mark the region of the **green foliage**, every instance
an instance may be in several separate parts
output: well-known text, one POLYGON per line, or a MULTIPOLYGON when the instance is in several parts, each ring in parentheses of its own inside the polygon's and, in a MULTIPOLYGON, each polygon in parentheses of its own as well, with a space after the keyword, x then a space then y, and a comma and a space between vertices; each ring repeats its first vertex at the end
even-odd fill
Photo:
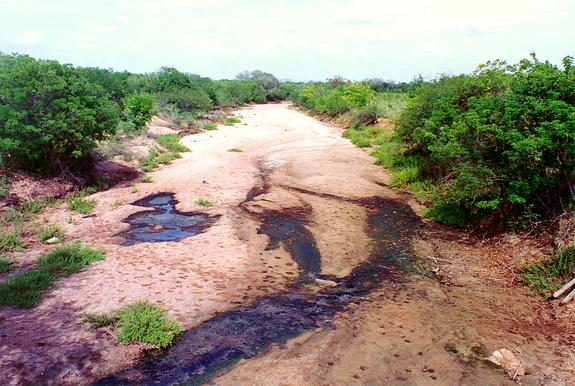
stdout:
POLYGON ((139 161, 141 169, 145 172, 150 172, 157 166, 158 162, 157 163, 157 158, 160 154, 159 150, 158 149, 154 147, 149 150, 147 157, 139 161))
POLYGON ((209 199, 203 198, 199 198, 194 202, 198 205, 205 207, 212 207, 214 204, 209 199))
POLYGON ((64 231, 62 229, 59 225, 55 224, 48 224, 40 226, 38 233, 38 238, 41 243, 45 243, 46 241, 51 239, 55 237, 59 239, 59 240, 63 240, 65 235, 64 231))
POLYGON ((351 125, 352 128, 361 128, 367 126, 376 124, 378 119, 382 114, 378 105, 373 103, 362 109, 356 111, 353 115, 351 125))
POLYGON ((21 251, 27 247, 26 243, 23 242, 21 238, 20 233, 15 230, 2 230, 0 233, 0 253, 10 252, 15 251, 21 251))
POLYGON ((254 82, 262 88, 265 92, 264 96, 264 100, 276 100, 280 99, 278 92, 279 82, 272 74, 268 73, 258 70, 248 71, 238 74, 237 79, 242 80, 249 80, 254 82))
POLYGON ((145 129, 147 124, 150 120, 155 112, 155 99, 152 95, 145 93, 135 94, 127 96, 124 101, 124 114, 126 121, 132 125, 125 125, 122 130, 128 132, 133 131, 141 131, 145 129))
POLYGON ((230 152, 241 152, 243 151, 239 148, 235 147, 233 148, 231 148, 226 151, 230 152))
POLYGON ((84 245, 80 242, 73 242, 54 248, 38 259, 38 267, 56 276, 66 276, 79 271, 93 262, 105 259, 104 251, 100 249, 94 249, 84 245))
POLYGON ((471 219, 496 211, 507 217, 520 215, 527 210, 549 215, 560 205, 561 199, 573 196, 575 189, 573 170, 575 170, 575 140, 572 129, 575 125, 575 72, 571 64, 572 58, 565 58, 563 70, 547 62, 540 62, 535 57, 510 66, 498 60, 481 66, 472 74, 441 78, 432 82, 420 84, 414 91, 398 121, 397 132, 411 153, 420 156, 421 175, 429 177, 438 183, 439 208, 447 208, 459 218, 471 219))
POLYGON ((0 305, 24 308, 30 308, 34 306, 42 294, 44 290, 50 286, 53 278, 51 274, 44 270, 32 270, 12 277, 7 280, 0 283, 0 305))
POLYGON ((13 259, 2 256, 0 256, 0 274, 2 274, 10 271, 11 270, 14 263, 14 261, 13 259))
POLYGON ((181 158, 181 155, 177 152, 176 152, 169 151, 164 153, 160 153, 156 159, 156 162, 160 164, 169 165, 173 160, 181 158))
POLYGON ((38 213, 45 207, 45 204, 39 201, 34 200, 30 199, 32 200, 27 200, 22 203, 19 207, 20 211, 25 218, 29 218, 38 213))
POLYGON ((203 125, 204 130, 212 131, 210 130, 216 130, 218 129, 216 124, 212 123, 207 123, 203 125))
POLYGON ((164 348, 170 346, 175 338, 182 332, 182 329, 176 321, 169 319, 165 310, 147 301, 142 300, 124 307, 118 310, 114 313, 118 319, 115 325, 118 327, 117 336, 117 340, 122 343, 137 342, 147 343, 159 348, 164 348))
POLYGON ((154 181, 152 176, 143 176, 142 178, 141 176, 140 182, 145 183, 153 183, 154 181))
POLYGON ((118 122, 119 110, 117 104, 111 101, 102 87, 89 81, 70 65, 62 65, 55 61, 37 60, 25 55, 0 55, 0 93, 1 97, 0 110, 0 162, 13 167, 51 172, 60 172, 75 164, 96 146, 96 142, 113 133, 118 122))
POLYGON ((550 297, 553 292, 558 289, 565 280, 570 278, 575 269, 575 247, 570 246, 565 248, 555 253, 550 259, 542 259, 541 261, 525 265, 521 269, 521 278, 524 284, 528 285, 546 298, 550 297))
POLYGON ((170 151, 175 152, 189 152, 190 150, 188 147, 180 143, 181 137, 177 134, 165 134, 160 136, 155 139, 161 146, 170 151))
POLYGON ((11 190, 11 186, 8 182, 6 178, 4 176, 0 176, 0 198, 2 198, 7 195, 10 191, 11 190))
POLYGON ((229 107, 236 106, 240 106, 246 103, 253 102, 264 102, 266 99, 266 92, 262 86, 253 80, 220 80, 214 82, 215 103, 219 106, 229 107))

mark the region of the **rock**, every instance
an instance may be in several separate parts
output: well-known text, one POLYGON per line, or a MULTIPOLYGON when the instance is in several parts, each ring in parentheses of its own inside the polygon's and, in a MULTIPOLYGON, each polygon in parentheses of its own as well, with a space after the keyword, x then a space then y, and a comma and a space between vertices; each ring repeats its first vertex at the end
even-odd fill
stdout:
POLYGON ((509 350, 502 347, 501 349, 494 351, 488 359, 491 362, 505 370, 510 376, 513 379, 518 376, 522 376, 525 375, 525 370, 518 358, 509 350))
POLYGON ((61 241, 60 240, 60 239, 56 237, 53 237, 45 241, 45 244, 55 244, 61 241))
POLYGON ((329 280, 320 279, 316 278, 315 280, 316 284, 329 287, 334 287, 338 285, 336 282, 329 280))

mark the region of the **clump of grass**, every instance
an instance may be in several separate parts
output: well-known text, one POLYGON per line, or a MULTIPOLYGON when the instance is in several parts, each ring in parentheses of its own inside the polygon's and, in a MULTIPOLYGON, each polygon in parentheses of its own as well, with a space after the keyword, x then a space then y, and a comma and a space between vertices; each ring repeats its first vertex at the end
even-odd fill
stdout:
POLYGON ((571 276, 575 269, 575 247, 572 246, 564 248, 557 252, 550 258, 543 259, 537 262, 525 265, 521 269, 521 279, 523 283, 529 286, 546 298, 549 298, 554 291, 561 287, 564 281, 571 276))
POLYGON ((134 185, 131 185, 130 188, 130 192, 132 193, 136 193, 138 192, 138 188, 134 185))
POLYGON ((410 183, 417 181, 420 171, 418 165, 411 165, 407 166, 404 166, 396 170, 392 178, 391 177, 390 185, 400 187, 408 187, 410 183))
POLYGON ((121 203, 117 200, 115 201, 110 205, 110 209, 113 210, 115 210, 119 208, 121 204, 121 203))
POLYGON ((187 152, 191 151, 190 148, 181 143, 180 144, 181 137, 177 134, 167 134, 163 135, 160 135, 156 140, 161 146, 170 151, 176 153, 183 152, 187 152))
POLYGON ((9 208, 3 213, 2 218, 2 224, 15 224, 22 223, 24 220, 22 213, 14 208, 9 208))
POLYGON ((89 187, 75 194, 69 196, 66 200, 69 210, 85 215, 91 213, 97 203, 97 199, 87 199, 86 197, 91 194, 97 191, 94 187, 89 187))
POLYGON ((226 151, 230 152, 241 152, 243 151, 239 148, 235 147, 233 148, 231 148, 226 151))
POLYGON ((153 181, 154 181, 152 176, 143 176, 140 180, 141 183, 153 183, 153 181))
POLYGON ((49 240, 55 237, 59 239, 59 240, 63 240, 65 235, 64 232, 60 226, 56 224, 47 224, 41 226, 38 231, 38 238, 41 243, 44 243, 49 240))
POLYGON ((241 123, 241 121, 238 117, 234 116, 230 116, 225 119, 224 124, 226 126, 232 126, 238 123, 241 123))
POLYGON ((8 230, 0 232, 0 253, 15 251, 19 251, 24 249, 28 246, 21 239, 20 233, 15 230, 8 230))
POLYGON ((39 201, 35 200, 28 200, 23 202, 20 206, 20 210, 24 217, 29 218, 38 213, 45 207, 45 204, 39 201))
POLYGON ((168 318, 166 311, 148 301, 142 300, 130 305, 128 305, 114 312, 118 319, 115 325, 118 329, 116 337, 118 341, 124 343, 135 342, 133 341, 147 343, 159 348, 164 348, 170 346, 175 338, 183 331, 177 322, 168 318))
POLYGON ((14 260, 13 259, 2 256, 0 256, 0 274, 8 272, 12 269, 12 264, 13 266, 14 260))
POLYGON ((58 276, 66 276, 79 271, 93 262, 103 260, 105 257, 103 250, 99 249, 94 249, 87 246, 80 242, 70 243, 54 248, 38 259, 38 266, 41 270, 45 270, 58 276))
POLYGON ((203 127, 204 129, 209 131, 213 130, 217 130, 218 129, 216 124, 212 123, 205 123, 203 127))
POLYGON ((424 213, 425 216, 437 222, 461 228, 469 221, 468 214, 461 206, 454 203, 439 200, 434 202, 431 208, 427 209, 424 213))
POLYGON ((0 198, 1 198, 5 196, 10 192, 11 188, 11 186, 8 181, 4 176, 0 176, 0 198))
POLYGON ((82 320, 87 323, 91 324, 93 328, 110 327, 114 327, 117 323, 119 319, 113 315, 103 314, 87 313, 83 315, 82 320))
POLYGON ((213 202, 208 199, 204 198, 199 198, 194 202, 198 205, 205 207, 209 207, 213 206, 213 202))
POLYGON ((157 161, 156 159, 157 157, 160 153, 158 149, 154 147, 152 148, 151 148, 146 157, 146 158, 139 161, 141 169, 145 172, 149 172, 153 170, 157 165, 157 161))
POLYGON ((32 270, 10 278, 0 284, 0 305, 5 305, 23 308, 30 308, 34 306, 42 294, 42 292, 50 286, 53 278, 51 274, 45 270, 32 270))
POLYGON ((156 162, 160 164, 170 165, 173 160, 181 158, 180 154, 175 152, 169 151, 168 152, 162 153, 156 158, 156 162))

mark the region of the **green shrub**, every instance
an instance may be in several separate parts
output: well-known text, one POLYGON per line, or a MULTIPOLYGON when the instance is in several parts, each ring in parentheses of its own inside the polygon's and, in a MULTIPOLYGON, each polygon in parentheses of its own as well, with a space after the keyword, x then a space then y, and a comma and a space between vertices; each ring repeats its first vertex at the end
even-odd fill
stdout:
POLYGON ((12 269, 12 265, 14 264, 14 260, 13 259, 2 256, 0 256, 0 274, 8 272, 12 269))
POLYGON ((116 323, 118 330, 116 335, 118 341, 123 343, 138 342, 147 343, 159 348, 164 348, 170 346, 175 338, 183 331, 177 322, 169 319, 167 315, 166 311, 147 301, 139 301, 133 304, 128 305, 114 312, 118 319, 116 323))
POLYGON ((463 227, 469 220, 469 214, 462 206, 455 203, 447 202, 438 199, 431 208, 425 211, 425 216, 432 219, 437 222, 457 227, 463 227))
POLYGON ((144 93, 127 96, 124 100, 124 116, 127 122, 131 123, 131 127, 125 126, 122 130, 128 132, 137 131, 141 131, 145 129, 147 124, 150 120, 155 112, 155 99, 152 95, 144 93))
POLYGON ((63 240, 65 235, 64 232, 60 226, 56 224, 47 224, 41 226, 38 232, 38 238, 41 243, 44 243, 49 240, 55 237, 59 239, 60 241, 63 240))
POLYGON ((571 247, 564 248, 556 253, 550 258, 526 265, 521 268, 521 278, 524 284, 529 286, 548 299, 555 290, 560 288, 563 282, 571 277, 575 269, 575 247, 571 247))
POLYGON ((156 138, 156 140, 161 146, 170 151, 175 152, 189 152, 190 150, 188 147, 180 143, 181 137, 177 134, 164 134, 166 135, 161 135, 156 138))
POLYGON ((147 156, 139 162, 141 169, 145 172, 151 172, 157 165, 157 157, 158 157, 160 153, 156 147, 150 149, 147 156))
POLYGON ((22 308, 30 308, 34 306, 42 294, 42 292, 50 286, 52 279, 52 275, 48 272, 44 270, 33 270, 12 277, 5 281, 0 283, 0 305, 4 305, 22 308))
POLYGON ((67 276, 80 270, 93 262, 103 260, 105 257, 103 250, 99 249, 94 249, 84 245, 80 242, 73 242, 54 248, 42 256, 38 260, 38 267, 55 275, 60 276, 67 276))
POLYGON ((55 61, 45 60, 37 60, 25 55, 8 55, 0 54, 0 93, 2 100, 0 107, 0 161, 5 165, 30 170, 41 170, 49 172, 59 172, 72 166, 81 165, 78 161, 83 158, 96 146, 96 142, 113 133, 118 122, 119 106, 110 100, 101 86, 90 82, 76 69, 70 65, 63 65, 55 61))
POLYGON ((391 186, 403 187, 403 188, 407 187, 411 183, 417 181, 420 172, 418 165, 413 165, 409 166, 403 166, 395 170, 390 182, 391 186))
POLYGON ((351 123, 351 128, 361 128, 367 126, 376 124, 378 119, 382 115, 380 109, 378 105, 373 103, 363 109, 357 110, 353 115, 351 123))
POLYGON ((4 230, 0 232, 0 253, 15 251, 20 251, 26 248, 28 246, 21 239, 20 233, 15 230, 4 230))

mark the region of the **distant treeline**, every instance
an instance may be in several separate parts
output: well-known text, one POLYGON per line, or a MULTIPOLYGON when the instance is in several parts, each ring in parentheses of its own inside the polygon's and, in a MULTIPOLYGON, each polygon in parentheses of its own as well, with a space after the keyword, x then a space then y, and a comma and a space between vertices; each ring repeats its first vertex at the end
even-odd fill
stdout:
POLYGON ((181 119, 193 118, 216 107, 237 106, 247 103, 279 99, 277 92, 279 83, 273 75, 259 71, 245 72, 233 80, 215 80, 197 75, 184 73, 172 68, 164 67, 151 74, 135 74, 104 69, 75 67, 52 60, 38 60, 26 55, 8 55, 0 53, 0 166, 49 173, 60 173, 72 167, 78 167, 98 142, 120 132, 136 132, 142 130, 153 114, 159 112, 181 119))

